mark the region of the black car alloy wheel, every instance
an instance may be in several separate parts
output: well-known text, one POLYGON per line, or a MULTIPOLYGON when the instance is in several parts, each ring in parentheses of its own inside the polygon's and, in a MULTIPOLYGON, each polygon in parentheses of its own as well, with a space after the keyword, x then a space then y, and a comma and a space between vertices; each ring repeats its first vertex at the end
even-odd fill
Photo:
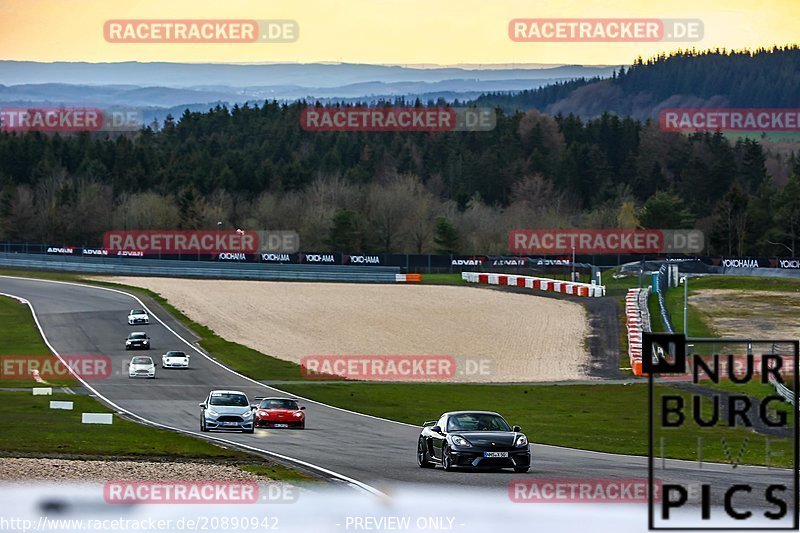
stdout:
POLYGON ((421 468, 431 468, 435 465, 429 461, 427 453, 426 445, 424 439, 420 438, 418 442, 417 458, 418 464, 421 468))
POLYGON ((442 465, 445 471, 449 472, 454 470, 454 466, 452 464, 452 459, 450 455, 450 451, 449 446, 444 446, 442 453, 442 465))

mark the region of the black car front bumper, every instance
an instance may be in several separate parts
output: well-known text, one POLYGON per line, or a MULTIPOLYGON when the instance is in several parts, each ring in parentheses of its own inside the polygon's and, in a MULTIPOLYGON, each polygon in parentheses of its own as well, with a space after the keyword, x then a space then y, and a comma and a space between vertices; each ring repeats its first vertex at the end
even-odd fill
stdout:
POLYGON ((150 346, 148 342, 147 344, 140 342, 133 342, 130 344, 126 344, 126 350, 141 349, 145 349, 149 350, 150 346))
POLYGON ((462 468, 477 468, 488 469, 511 468, 521 468, 530 467, 531 461, 531 453, 529 447, 523 448, 494 448, 490 449, 472 448, 459 448, 451 449, 450 456, 452 466, 462 468), (509 455, 506 457, 486 457, 484 452, 504 452, 509 455))

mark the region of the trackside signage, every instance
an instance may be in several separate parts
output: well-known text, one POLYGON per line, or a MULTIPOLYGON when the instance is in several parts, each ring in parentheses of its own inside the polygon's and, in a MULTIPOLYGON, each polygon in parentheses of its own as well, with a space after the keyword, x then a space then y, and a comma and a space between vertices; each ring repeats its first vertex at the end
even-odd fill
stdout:
MULTIPOLYGON (((525 479, 513 480, 509 485, 508 494, 511 501, 515 503, 646 503, 648 499, 648 479, 551 479, 525 479)), ((660 485, 656 483, 654 496, 656 500, 660 500, 660 485)))
POLYGON ((603 254, 681 253, 700 253, 704 246, 703 232, 696 230, 627 230, 605 229, 540 229, 530 230, 518 229, 509 232, 508 243, 510 252, 524 254, 567 254, 571 253, 596 255, 603 254))
POLYGON ((150 254, 160 253, 165 254, 218 254, 224 252, 254 254, 259 253, 259 242, 258 233, 253 231, 153 231, 109 231, 104 234, 104 248, 115 252, 125 250, 140 251, 150 254))
POLYGON ((334 378, 354 380, 379 381, 418 381, 451 379, 456 375, 457 367, 455 358, 450 355, 312 355, 301 358, 301 374, 306 379, 329 379, 334 378))
POLYGON ((797 381, 788 377, 797 375, 800 341, 780 339, 688 339, 683 335, 644 332, 642 336, 642 370, 649 382, 649 428, 648 476, 651 492, 655 484, 660 484, 662 497, 658 502, 650 495, 648 503, 648 522, 650 530, 797 530, 800 523, 798 516, 798 408, 783 401, 786 395, 798 395, 797 381), (665 451, 688 443, 696 443, 697 463, 687 462, 678 469, 671 468, 665 458, 665 451), (711 467, 718 473, 712 484, 707 476, 711 467), (703 465, 706 457, 718 464, 713 466, 703 465), (666 386, 670 379, 681 383, 666 386), (762 464, 761 470, 747 467, 762 464))

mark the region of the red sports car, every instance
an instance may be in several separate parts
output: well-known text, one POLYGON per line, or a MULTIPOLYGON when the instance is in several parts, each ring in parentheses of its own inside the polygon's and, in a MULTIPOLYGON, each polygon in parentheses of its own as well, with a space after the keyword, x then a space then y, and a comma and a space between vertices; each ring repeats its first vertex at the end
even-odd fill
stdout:
POLYGON ((255 427, 293 428, 304 429, 305 425, 305 407, 300 407, 295 399, 274 397, 272 398, 256 398, 261 401, 257 405, 255 413, 255 427))

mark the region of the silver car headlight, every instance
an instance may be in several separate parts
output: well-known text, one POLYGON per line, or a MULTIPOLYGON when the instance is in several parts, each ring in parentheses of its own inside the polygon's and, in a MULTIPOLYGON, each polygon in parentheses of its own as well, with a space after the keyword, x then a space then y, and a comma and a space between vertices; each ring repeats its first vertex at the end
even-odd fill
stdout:
POLYGON ((515 445, 517 447, 523 447, 528 445, 528 441, 527 437, 523 434, 518 436, 515 445))
POLYGON ((452 439, 453 444, 457 446, 467 447, 471 447, 472 446, 470 442, 464 438, 460 436, 453 436, 452 439))
POLYGON ((244 418, 249 418, 253 416, 253 411, 251 410, 249 410, 240 415, 244 418))
POLYGON ((212 417, 216 417, 220 416, 219 413, 218 413, 212 409, 206 409, 206 414, 212 416, 212 417))

